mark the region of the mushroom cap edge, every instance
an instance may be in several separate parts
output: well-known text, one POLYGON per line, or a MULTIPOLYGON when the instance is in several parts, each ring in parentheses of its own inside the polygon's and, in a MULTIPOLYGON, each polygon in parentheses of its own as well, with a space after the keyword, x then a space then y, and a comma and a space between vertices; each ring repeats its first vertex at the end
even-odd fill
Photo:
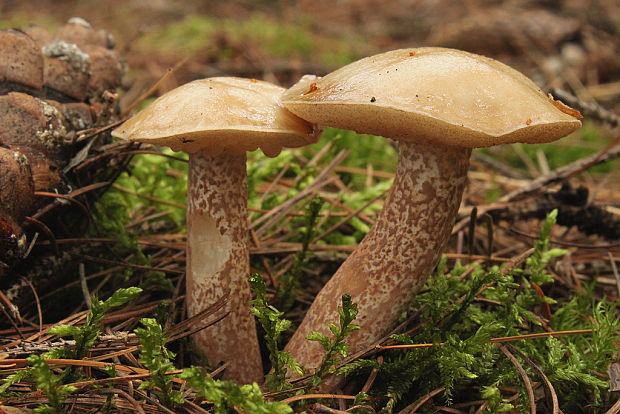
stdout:
POLYGON ((207 151, 214 156, 220 153, 240 153, 261 148, 267 156, 275 156, 285 147, 292 148, 306 145, 316 142, 320 131, 313 125, 296 116, 281 105, 279 98, 284 89, 268 82, 250 79, 230 77, 217 77, 198 80, 179 86, 156 99, 146 108, 128 120, 113 131, 112 135, 118 138, 167 146, 176 151, 192 152, 207 151))

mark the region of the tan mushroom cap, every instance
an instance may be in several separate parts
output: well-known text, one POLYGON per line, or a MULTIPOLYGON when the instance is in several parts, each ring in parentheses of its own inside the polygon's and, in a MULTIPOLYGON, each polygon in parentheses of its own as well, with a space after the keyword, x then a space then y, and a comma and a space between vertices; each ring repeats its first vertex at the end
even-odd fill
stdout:
POLYGON ((556 140, 579 128, 581 124, 571 113, 580 116, 577 112, 548 97, 529 79, 517 71, 493 59, 457 50, 441 48, 417 48, 396 50, 362 59, 339 69, 321 78, 306 77, 284 93, 281 100, 288 109, 309 122, 409 141, 425 140, 446 145, 477 147, 516 142, 538 143, 556 140))
POLYGON ((119 138, 168 146, 176 151, 195 152, 206 150, 212 155, 223 153, 235 154, 260 148, 268 156, 276 156, 285 147, 297 147, 316 142, 317 136, 312 125, 296 116, 284 108, 279 101, 284 88, 262 81, 230 77, 220 77, 193 81, 177 88, 161 96, 146 108, 113 131, 112 135, 119 138))

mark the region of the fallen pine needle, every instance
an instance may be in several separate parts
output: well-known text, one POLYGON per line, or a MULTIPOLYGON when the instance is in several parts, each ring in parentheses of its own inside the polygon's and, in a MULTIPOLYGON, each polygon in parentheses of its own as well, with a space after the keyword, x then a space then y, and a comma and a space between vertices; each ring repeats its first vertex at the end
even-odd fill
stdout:
MULTIPOLYGON (((590 329, 584 330, 572 330, 564 331, 546 332, 513 336, 507 337, 490 338, 490 342, 493 343, 507 342, 512 341, 552 336, 575 335, 592 333, 596 330, 590 329)), ((378 346, 374 349, 380 350, 395 349, 404 349, 427 348, 439 345, 440 347, 444 343, 431 344, 433 343, 428 343, 424 344, 406 344, 398 345, 378 346)))
POLYGON ((290 397, 279 402, 286 404, 289 404, 296 401, 308 399, 342 399, 355 400, 355 396, 348 395, 332 394, 307 394, 303 395, 298 395, 290 397))

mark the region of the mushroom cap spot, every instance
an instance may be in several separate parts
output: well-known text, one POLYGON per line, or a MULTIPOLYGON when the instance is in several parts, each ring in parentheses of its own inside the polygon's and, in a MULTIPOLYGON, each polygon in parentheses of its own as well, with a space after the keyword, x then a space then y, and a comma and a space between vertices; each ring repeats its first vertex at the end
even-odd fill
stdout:
POLYGON ((112 135, 119 138, 168 146, 177 151, 195 152, 206 151, 213 155, 223 153, 236 154, 261 148, 267 156, 276 156, 285 147, 298 147, 316 142, 318 129, 290 112, 282 106, 279 100, 284 88, 262 81, 230 77, 220 77, 193 81, 168 92, 157 99, 146 108, 113 131, 112 135))
POLYGON ((288 109, 309 122, 408 141, 423 140, 445 145, 477 147, 516 142, 537 143, 554 141, 581 127, 580 121, 556 108, 551 100, 528 78, 508 66, 489 58, 457 50, 441 48, 417 48, 396 50, 365 58, 343 67, 321 78, 305 77, 283 94, 281 100, 288 109), (310 82, 315 84, 310 92, 310 82))

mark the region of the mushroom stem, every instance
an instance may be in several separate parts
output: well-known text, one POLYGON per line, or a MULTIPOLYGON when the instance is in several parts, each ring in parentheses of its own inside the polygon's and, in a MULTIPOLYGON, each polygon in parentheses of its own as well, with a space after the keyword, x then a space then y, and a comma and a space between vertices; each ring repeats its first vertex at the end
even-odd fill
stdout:
POLYGON ((324 350, 318 342, 305 340, 312 330, 330 336, 326 323, 338 321, 338 306, 342 295, 349 292, 359 311, 355 322, 362 327, 348 338, 349 353, 357 352, 369 346, 389 332, 403 311, 405 311, 438 262, 452 229, 466 181, 471 150, 467 148, 440 146, 434 144, 399 141, 399 162, 393 185, 380 215, 372 229, 319 293, 286 348, 296 360, 307 368, 316 368, 324 356, 324 350))
POLYGON ((216 365, 225 362, 229 364, 224 372, 224 378, 242 383, 261 382, 263 377, 262 364, 254 319, 249 306, 251 291, 248 283, 249 271, 249 258, 246 169, 246 154, 233 155, 223 154, 212 156, 204 151, 190 154, 188 188, 187 226, 188 230, 187 257, 187 311, 190 318, 229 293, 225 310, 230 312, 225 318, 194 335, 193 341, 198 351, 204 355, 212 365, 216 365))

